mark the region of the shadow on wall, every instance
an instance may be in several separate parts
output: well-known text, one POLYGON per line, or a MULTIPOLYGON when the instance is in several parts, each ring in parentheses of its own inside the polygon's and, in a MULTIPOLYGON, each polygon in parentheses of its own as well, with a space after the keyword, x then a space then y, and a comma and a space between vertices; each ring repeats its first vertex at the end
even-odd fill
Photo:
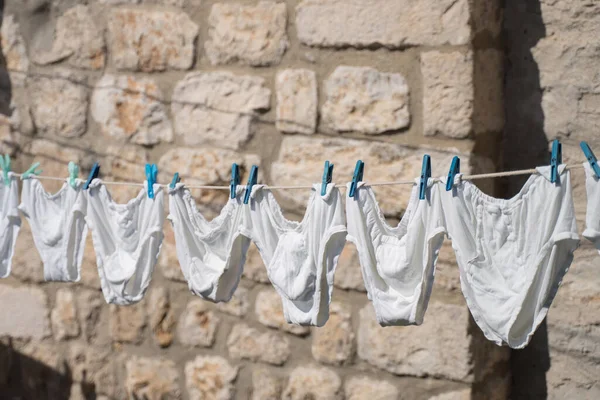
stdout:
MULTIPOLYGON (((548 140, 544 132, 544 115, 542 107, 542 89, 540 85, 540 73, 531 50, 546 33, 541 13, 540 0, 505 1, 504 23, 503 30, 506 60, 505 73, 505 110, 506 120, 503 138, 503 159, 501 165, 503 170, 527 169, 549 163, 548 140)), ((511 354, 512 386, 511 399, 547 399, 546 373, 550 366, 547 326, 545 320, 537 331, 528 347, 522 350, 513 350, 511 354)), ((502 195, 507 198, 516 194, 529 176, 525 175, 502 180, 500 188, 502 195)))
MULTIPOLYGON (((10 116, 11 112, 10 108, 10 104, 12 96, 12 88, 7 67, 7 63, 2 51, 0 51, 0 115, 10 116)), ((4 1, 0 0, 0 29, 3 21, 4 13, 4 1)))

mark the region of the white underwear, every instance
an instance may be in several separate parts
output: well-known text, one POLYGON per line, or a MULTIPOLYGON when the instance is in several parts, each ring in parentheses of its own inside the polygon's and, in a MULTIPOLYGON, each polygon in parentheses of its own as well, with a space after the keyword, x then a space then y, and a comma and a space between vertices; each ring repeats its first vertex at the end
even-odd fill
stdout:
POLYGON ((10 171, 8 175, 10 181, 10 185, 5 185, 3 177, 0 175, 0 233, 0 278, 5 278, 9 276, 11 271, 11 263, 18 234, 20 229, 21 221, 18 209, 19 200, 18 185, 18 178, 10 171))
POLYGON ((373 304, 379 324, 383 326, 396 325, 421 325, 430 297, 434 276, 435 264, 445 235, 445 231, 438 185, 434 185, 430 178, 428 195, 425 200, 419 200, 419 190, 418 183, 413 187, 408 206, 398 226, 393 228, 387 224, 371 188, 363 182, 359 182, 354 198, 346 198, 346 209, 348 225, 348 240, 356 245, 366 289, 373 304))
POLYGON ((85 219, 87 200, 83 190, 83 181, 77 180, 77 187, 73 188, 66 181, 62 188, 54 194, 48 194, 38 179, 32 178, 23 180, 22 201, 19 207, 30 224, 34 242, 44 266, 44 277, 46 281, 79 281, 87 233, 87 226, 85 219))
POLYGON ((590 240, 600 252, 600 181, 587 161, 583 165, 585 170, 586 180, 587 205, 586 214, 586 226, 583 235, 586 239, 590 240))
POLYGON ((469 308, 475 320, 487 338, 499 345, 506 344, 513 348, 525 348, 538 326, 544 319, 561 282, 573 259, 573 253, 579 244, 572 195, 570 174, 563 165, 559 165, 559 184, 550 183, 550 167, 537 167, 538 174, 532 174, 519 193, 509 200, 494 198, 484 194, 476 186, 457 175, 452 191, 440 190, 448 234, 452 241, 460 271, 461 287, 469 308))
POLYGON ((216 218, 209 222, 201 215, 189 190, 180 183, 173 189, 169 189, 169 208, 170 214, 168 218, 172 224, 175 235, 176 249, 180 265, 191 292, 213 302, 225 302, 230 300, 239 283, 242 273, 247 251, 250 244, 249 234, 244 229, 244 205, 242 201, 244 194, 244 186, 238 186, 236 198, 230 199, 216 218))
POLYGON ((301 222, 290 221, 285 218, 271 191, 260 185, 253 186, 250 204, 243 209, 247 212, 247 221, 252 239, 256 245, 267 268, 269 278, 282 299, 283 311, 288 323, 323 326, 329 317, 329 305, 333 288, 333 277, 339 256, 345 244, 346 232, 345 219, 340 191, 329 183, 325 196, 320 195, 321 183, 313 185, 312 191, 305 215, 301 222))
POLYGON ((136 303, 142 299, 149 285, 163 239, 164 203, 164 192, 159 184, 154 185, 154 200, 148 197, 146 180, 143 188, 136 197, 125 204, 118 204, 114 202, 102 181, 95 178, 88 187, 88 206, 86 219, 92 231, 92 235, 102 290, 107 303, 126 305, 136 303))

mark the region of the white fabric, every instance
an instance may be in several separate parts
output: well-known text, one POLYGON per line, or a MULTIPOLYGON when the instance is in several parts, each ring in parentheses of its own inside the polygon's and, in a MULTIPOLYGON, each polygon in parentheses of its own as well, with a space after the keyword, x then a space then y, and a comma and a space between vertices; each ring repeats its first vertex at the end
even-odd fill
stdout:
POLYGON ((600 181, 588 162, 583 163, 586 179, 585 183, 587 196, 586 225, 583 235, 586 239, 590 240, 600 252, 600 181))
POLYGON ((46 281, 79 281, 87 233, 87 225, 85 221, 85 216, 87 205, 87 198, 83 190, 83 181, 77 180, 76 189, 65 182, 61 189, 54 194, 48 194, 39 180, 35 178, 23 180, 22 197, 19 207, 30 224, 34 242, 44 265, 44 277, 46 281))
POLYGON ((385 220, 371 187, 359 182, 354 198, 346 198, 346 207, 348 230, 348 240, 356 245, 366 289, 375 309, 377 319, 381 326, 398 325, 421 325, 427 307, 432 288, 436 260, 445 235, 443 213, 437 185, 430 178, 426 198, 420 201, 418 183, 413 187, 408 206, 398 226, 390 227, 385 220))
POLYGON ((247 213, 247 223, 253 239, 267 268, 269 278, 282 299, 284 317, 290 324, 323 326, 329 317, 329 305, 333 288, 333 277, 339 256, 344 247, 346 235, 345 217, 340 192, 333 184, 328 184, 325 196, 320 196, 321 184, 314 184, 304 218, 301 222, 290 221, 285 218, 271 191, 258 184, 253 187, 249 204, 244 209, 247 213))
POLYGON ((159 253, 163 238, 164 206, 164 192, 159 184, 153 185, 154 199, 149 198, 147 192, 147 181, 144 182, 144 187, 135 198, 124 204, 116 204, 105 186, 100 179, 94 179, 89 186, 87 215, 86 220, 91 230, 102 290, 107 303, 126 305, 136 303, 142 299, 148 287, 159 253))
POLYGON ((209 222, 197 210, 196 203, 189 190, 180 183, 175 188, 169 190, 169 208, 170 214, 168 218, 172 224, 175 237, 177 254, 182 271, 191 292, 208 300, 215 302, 229 301, 238 285, 241 277, 247 251, 250 243, 249 234, 244 228, 243 195, 245 187, 238 187, 236 198, 230 199, 216 218, 209 222))
POLYGON ((11 264, 18 233, 20 229, 21 221, 18 209, 19 198, 18 189, 18 178, 12 172, 8 172, 8 177, 10 181, 9 186, 5 185, 3 176, 0 175, 0 236, 0 278, 5 278, 9 276, 11 272, 11 264))
POLYGON ((550 183, 550 167, 537 167, 538 173, 531 176, 517 195, 510 199, 498 199, 485 195, 473 184, 457 176, 452 191, 440 190, 448 234, 452 241, 460 271, 461 287, 469 308, 475 320, 487 338, 499 345, 506 344, 513 348, 525 348, 538 326, 544 319, 561 282, 571 263, 574 251, 579 245, 572 194, 570 173, 565 169, 565 165, 559 165, 559 184, 550 183))

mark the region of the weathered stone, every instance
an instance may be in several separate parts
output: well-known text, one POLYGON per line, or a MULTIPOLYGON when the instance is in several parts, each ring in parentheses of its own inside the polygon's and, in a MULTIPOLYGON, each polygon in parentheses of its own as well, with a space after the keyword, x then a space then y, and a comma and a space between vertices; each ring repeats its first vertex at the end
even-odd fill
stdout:
POLYGON ((228 338, 227 343, 230 356, 236 358, 243 359, 247 359, 254 362, 259 361, 275 365, 281 365, 285 363, 290 354, 289 343, 288 339, 273 332, 266 332, 262 333, 258 330, 244 324, 236 324, 233 328, 228 338))
POLYGON ((258 294, 255 301, 255 312, 259 322, 268 327, 280 329, 299 336, 304 336, 310 333, 310 327, 291 324, 287 323, 284 316, 280 297, 272 287, 261 291, 258 294))
POLYGON ((462 389, 464 390, 453 391, 440 394, 430 397, 429 400, 469 400, 473 398, 472 396, 471 389, 462 389))
POLYGON ((92 96, 91 107, 92 117, 99 123, 102 130, 105 134, 121 140, 128 140, 135 144, 150 145, 156 144, 160 141, 170 142, 174 139, 171 124, 164 105, 162 93, 156 84, 152 79, 143 77, 104 75, 96 85, 92 96))
POLYGON ((12 276, 25 282, 30 282, 37 283, 44 282, 43 269, 43 264, 37 251, 32 251, 35 247, 30 227, 28 222, 22 220, 22 224, 15 246, 14 255, 12 260, 11 273, 12 276))
POLYGON ((251 400, 280 400, 283 387, 282 379, 273 372, 263 368, 262 368, 252 370, 252 385, 253 387, 251 400))
POLYGON ((100 292, 89 290, 80 290, 77 295, 78 311, 84 337, 88 342, 92 342, 96 337, 100 333, 107 330, 99 326, 99 323, 102 312, 103 305, 105 304, 102 296, 100 292))
POLYGON ((17 85, 22 86, 29 68, 29 61, 24 40, 20 32, 20 27, 13 15, 7 15, 2 20, 0 31, 0 43, 2 54, 4 58, 5 67, 9 74, 12 85, 17 85))
POLYGON ((101 289, 100 281, 97 264, 97 260, 95 250, 93 244, 92 234, 90 232, 86 238, 86 242, 82 264, 80 274, 81 276, 80 283, 90 288, 95 289, 101 289))
POLYGON ((157 358, 151 358, 133 357, 126 362, 126 371, 125 386, 128 397, 134 399, 161 400, 170 400, 181 399, 182 397, 176 365, 173 361, 157 358))
POLYGON ((249 308, 250 304, 248 297, 249 293, 248 289, 242 287, 238 287, 234 293, 230 301, 218 303, 216 306, 219 311, 232 315, 239 317, 243 317, 247 312, 249 308))
POLYGON ((374 400, 397 400, 399 396, 399 392, 397 388, 389 382, 380 380, 376 380, 365 377, 352 377, 345 382, 344 389, 347 400, 361 400, 365 399, 374 400))
POLYGON ((399 48, 418 45, 434 46, 447 44, 463 45, 468 43, 471 35, 469 24, 469 2, 465 0, 454 1, 450 0, 436 1, 432 0, 415 2, 403 0, 391 3, 385 0, 359 0, 349 3, 342 0, 304 0, 296 7, 296 25, 300 40, 307 45, 326 47, 345 47, 350 46, 361 47, 384 46, 392 48, 399 48))
POLYGON ((112 9, 108 20, 109 42, 114 64, 117 69, 149 72, 156 71, 163 71, 169 68, 183 70, 191 68, 194 60, 194 45, 198 32, 198 27, 189 17, 186 13, 180 12, 125 9, 112 9))
POLYGON ((49 343, 42 343, 35 341, 31 341, 19 349, 19 362, 15 367, 20 367, 20 377, 27 377, 21 381, 20 389, 31 394, 25 398, 37 398, 49 396, 47 398, 58 398, 61 386, 66 382, 63 374, 67 373, 63 356, 55 344, 49 343), (48 373, 49 369, 53 373, 48 373))
POLYGON ((36 127, 41 133, 55 135, 70 138, 81 136, 87 130, 87 112, 89 100, 87 85, 85 78, 67 70, 58 70, 50 76, 46 75, 31 78, 28 85, 32 107, 32 116, 36 127))
POLYGON ((410 122, 409 99, 409 88, 405 79, 400 73, 385 73, 369 67, 338 66, 325 82, 325 102, 322 107, 322 120, 326 128, 339 132, 353 131, 368 134, 378 134, 407 127, 410 122))
POLYGON ((266 268, 258 250, 254 244, 252 243, 249 248, 247 253, 246 262, 244 266, 243 276, 248 279, 258 282, 263 283, 270 283, 268 276, 266 268))
POLYGON ((115 392, 115 387, 117 382, 115 362, 111 358, 111 351, 104 347, 91 347, 87 345, 79 343, 71 343, 67 350, 67 362, 71 375, 71 379, 75 382, 94 386, 96 393, 112 396, 115 392))
POLYGON ((312 355, 319 362, 332 365, 341 365, 351 361, 354 351, 354 340, 355 336, 352 329, 351 313, 345 306, 337 302, 330 303, 330 316, 326 324, 322 327, 313 330, 312 349, 312 355))
MULTIPOLYGON (((134 176, 139 176, 141 167, 142 166, 149 161, 149 156, 147 151, 137 146, 130 145, 124 146, 119 146, 116 145, 107 147, 108 161, 108 165, 109 167, 107 172, 115 178, 123 180, 124 179, 130 179, 134 176)), ((126 188, 131 189, 132 193, 138 193, 140 188, 126 188)), ((119 188, 117 187, 111 187, 111 195, 119 188)), ((128 200, 133 197, 129 197, 128 200)))
POLYGON ((277 108, 276 109, 276 128, 282 132, 311 134, 315 133, 317 121, 317 103, 318 105, 316 75, 314 71, 303 69, 286 69, 278 73, 276 79, 277 108))
POLYGON ((334 285, 342 289, 348 289, 360 291, 365 291, 364 282, 359 261, 358 254, 356 248, 353 244, 347 242, 338 260, 338 264, 335 272, 334 281, 334 285))
POLYGON ((118 306, 111 304, 110 307, 110 330, 111 336, 114 341, 138 344, 143 341, 143 332, 146 324, 145 305, 144 303, 137 303, 129 306, 118 306))
POLYGON ((314 366, 302 366, 294 369, 290 374, 288 384, 284 391, 282 399, 287 400, 301 400, 309 398, 315 400, 334 400, 343 398, 342 389, 342 383, 340 377, 332 370, 325 368, 314 366))
POLYGON ((502 52, 494 49, 475 51, 474 76, 474 104, 473 127, 476 134, 488 132, 501 132, 504 126, 504 56, 502 52))
POLYGON ((155 342, 161 347, 167 347, 172 343, 174 335, 174 328, 176 323, 174 314, 171 308, 168 291, 163 287, 154 287, 149 295, 148 302, 148 311, 150 327, 154 337, 155 342))
POLYGON ((424 135, 429 136, 440 134, 453 138, 467 138, 473 130, 472 122, 474 106, 474 88, 473 79, 474 67, 472 52, 462 53, 457 51, 453 52, 428 51, 421 54, 421 70, 423 78, 423 97, 424 135))
POLYGON ((4 284, 0 284, 0 303, 3 305, 0 309, 0 335, 7 335, 16 338, 28 338, 41 339, 50 335, 50 326, 48 317, 47 300, 43 291, 39 288, 28 286, 22 286, 14 287, 4 284))
POLYGON ((184 79, 176 83, 172 97, 172 111, 176 135, 182 136, 185 144, 194 146, 205 143, 210 143, 223 147, 237 149, 247 142, 251 136, 251 123, 257 111, 270 108, 270 90, 264 86, 265 82, 263 78, 252 76, 235 75, 228 72, 194 72, 186 75, 184 79))
MULTIPOLYGON (((171 280, 182 282, 186 282, 180 266, 176 251, 175 238, 171 223, 164 223, 163 232, 164 236, 158 262, 158 268, 164 277, 171 280)), ((161 167, 159 161, 159 170, 161 167)))
POLYGON ((190 400, 232 400, 234 395, 234 388, 233 384, 237 376, 238 371, 238 367, 232 367, 225 358, 217 356, 198 356, 192 361, 185 364, 185 374, 187 390, 190 400))
POLYGON ((220 322, 220 318, 212 311, 210 311, 205 301, 198 299, 192 299, 187 304, 185 311, 180 317, 178 327, 178 338, 181 343, 188 346, 194 346, 211 347, 214 342, 216 330, 220 322))
POLYGON ((358 333, 358 356, 372 365, 395 374, 417 376, 429 376, 460 381, 469 382, 473 381, 473 374, 470 351, 469 312, 465 306, 437 303, 430 303, 427 312, 427 317, 422 325, 418 327, 380 327, 377 322, 372 304, 367 304, 360 312, 360 327, 358 333))
POLYGON ((210 39, 204 44, 207 55, 212 64, 224 64, 237 61, 254 66, 264 66, 279 63, 289 44, 287 38, 286 31, 287 15, 285 3, 277 3, 269 1, 261 1, 254 5, 243 5, 236 3, 217 3, 213 5, 208 19, 209 27, 208 34, 210 39))
POLYGON ((77 311, 73 292, 70 289, 62 288, 57 291, 56 295, 55 306, 51 313, 51 320, 53 333, 56 340, 62 340, 79 337, 80 332, 80 328, 77 315, 77 311))
POLYGON ((68 64, 78 68, 91 69, 103 69, 105 61, 105 45, 103 31, 96 25, 95 20, 90 11, 89 7, 82 5, 76 5, 59 17, 56 23, 54 35, 54 41, 50 50, 46 50, 42 48, 37 49, 32 54, 32 59, 35 63, 43 65, 55 63, 67 60, 68 64))

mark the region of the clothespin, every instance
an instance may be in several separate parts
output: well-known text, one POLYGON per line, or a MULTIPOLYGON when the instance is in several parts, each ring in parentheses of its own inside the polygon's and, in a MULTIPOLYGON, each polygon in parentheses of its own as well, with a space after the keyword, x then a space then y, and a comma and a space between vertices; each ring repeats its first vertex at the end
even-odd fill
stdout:
POLYGON ((79 169, 78 165, 71 161, 68 163, 69 179, 69 183, 71 187, 75 189, 76 187, 76 180, 79 174, 79 169))
POLYGON ((89 175, 84 185, 84 190, 87 190, 92 180, 98 178, 99 174, 100 166, 97 162, 93 164, 93 165, 89 175))
POLYGON ((332 176, 334 165, 329 163, 331 162, 327 161, 325 163, 324 170, 322 178, 321 195, 322 196, 326 195, 327 186, 332 180, 332 176))
POLYGON ((43 172, 40 168, 40 170, 35 169, 41 164, 39 162, 35 162, 37 163, 32 164, 29 169, 28 169, 23 173, 21 175, 21 180, 30 178, 31 175, 38 175, 42 172, 43 172))
POLYGON ((358 182, 363 181, 364 163, 362 160, 358 160, 356 164, 354 172, 352 181, 348 195, 350 196, 348 197, 354 197, 357 188, 358 182))
POLYGON ((0 167, 2 168, 4 184, 7 186, 11 185, 10 184, 10 180, 8 174, 11 170, 11 161, 10 156, 7 154, 3 156, 0 155, 0 167))
POLYGON ((556 183, 558 180, 558 167, 562 162, 562 145, 558 139, 554 139, 552 147, 551 160, 551 183, 556 183))
POLYGON ((587 143, 588 142, 582 141, 580 144, 580 146, 585 155, 587 160, 590 164, 597 178, 600 178, 600 167, 597 162, 597 159, 595 155, 587 143))
POLYGON ((427 153, 423 157, 422 169, 420 177, 419 190, 419 199, 421 200, 425 199, 426 190, 428 182, 428 180, 431 176, 431 164, 430 157, 427 153))
POLYGON ((256 165, 252 165, 252 166, 249 178, 247 184, 245 192, 244 200, 244 204, 248 204, 250 197, 253 185, 257 184, 257 178, 258 168, 256 165))
POLYGON ((176 185, 176 184, 180 182, 180 177, 178 172, 177 171, 174 175, 172 180, 169 186, 172 189, 174 189, 176 185))
POLYGON ((240 177, 238 164, 234 163, 233 162, 231 171, 230 190, 230 198, 233 199, 236 197, 236 190, 237 186, 240 182, 240 177))
POLYGON ((145 168, 145 172, 147 181, 147 186, 148 197, 152 199, 154 198, 154 193, 153 186, 155 182, 156 184, 158 171, 156 164, 146 164, 145 168))
POLYGON ((452 189, 454 181, 455 176, 460 172, 460 159, 458 156, 454 156, 452 160, 450 168, 447 179, 446 187, 446 191, 450 191, 452 189))

